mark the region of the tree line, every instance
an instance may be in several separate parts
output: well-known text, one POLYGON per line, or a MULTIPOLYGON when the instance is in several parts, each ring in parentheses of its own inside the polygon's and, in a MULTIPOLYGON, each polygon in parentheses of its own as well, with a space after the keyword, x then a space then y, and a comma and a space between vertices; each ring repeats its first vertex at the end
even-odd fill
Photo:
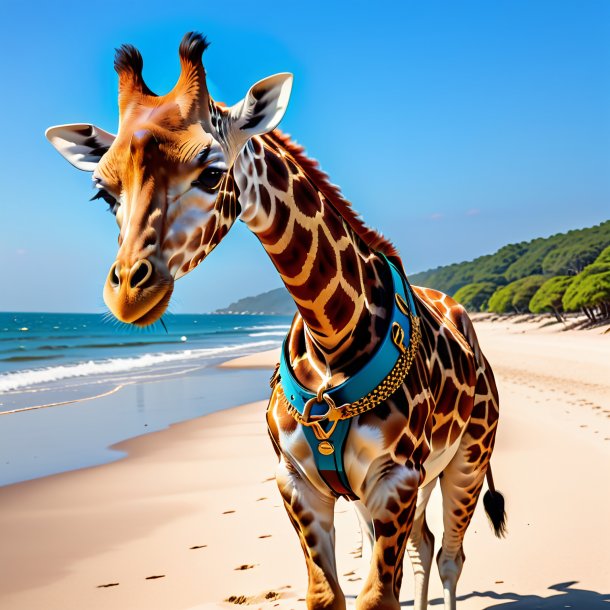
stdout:
POLYGON ((610 220, 595 226, 505 246, 493 254, 479 257, 474 260, 440 267, 409 276, 413 284, 432 287, 449 294, 471 311, 487 311, 497 313, 536 313, 549 312, 561 320, 566 312, 582 311, 592 321, 610 317, 610 220))

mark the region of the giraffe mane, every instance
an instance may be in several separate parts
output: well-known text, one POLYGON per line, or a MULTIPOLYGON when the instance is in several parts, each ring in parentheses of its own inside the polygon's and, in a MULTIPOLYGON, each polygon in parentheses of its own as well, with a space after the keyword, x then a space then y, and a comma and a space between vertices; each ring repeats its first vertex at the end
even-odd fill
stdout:
POLYGON ((351 203, 342 194, 338 186, 331 183, 327 174, 321 170, 318 162, 307 156, 303 147, 292 140, 289 135, 283 133, 278 129, 261 136, 266 141, 280 146, 293 157, 296 162, 300 165, 307 175, 354 232, 366 245, 374 251, 385 255, 402 268, 402 261, 396 247, 384 236, 378 231, 367 226, 357 211, 353 208, 351 203))

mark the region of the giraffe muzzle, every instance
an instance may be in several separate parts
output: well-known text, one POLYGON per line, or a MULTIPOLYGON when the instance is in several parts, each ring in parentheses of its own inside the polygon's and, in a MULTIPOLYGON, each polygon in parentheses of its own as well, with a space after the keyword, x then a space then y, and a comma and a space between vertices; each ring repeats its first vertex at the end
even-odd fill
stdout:
POLYGON ((104 300, 111 311, 118 320, 139 326, 145 326, 153 323, 161 317, 166 309, 173 290, 173 279, 167 270, 161 265, 156 265, 148 259, 140 259, 131 265, 125 264, 118 260, 113 263, 108 274, 104 289, 104 300))

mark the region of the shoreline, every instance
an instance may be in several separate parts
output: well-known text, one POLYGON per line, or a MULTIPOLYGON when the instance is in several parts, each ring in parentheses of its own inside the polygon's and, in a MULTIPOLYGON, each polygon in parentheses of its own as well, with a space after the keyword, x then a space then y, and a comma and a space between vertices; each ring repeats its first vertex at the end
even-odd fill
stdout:
POLYGON ((0 487, 56 474, 109 463, 124 458, 125 454, 115 448, 120 442, 168 428, 170 424, 191 420, 200 416, 266 397, 268 393, 268 376, 262 367, 233 368, 222 366, 224 362, 203 362, 195 366, 168 373, 150 371, 144 378, 126 379, 95 395, 70 397, 69 388, 61 394, 68 399, 45 405, 36 405, 0 413, 0 487), (222 390, 228 385, 232 388, 229 394, 222 390))
MULTIPOLYGON (((229 598, 263 609, 302 607, 306 573, 301 551, 272 479, 276 458, 265 431, 265 400, 183 421, 111 446, 128 455, 118 461, 45 477, 0 488, 2 507, 0 561, 0 606, 12 610, 29 610, 43 606, 49 610, 128 608, 132 610, 189 610, 237 606, 229 598)), ((599 539, 607 538, 610 495, 601 481, 610 463, 610 390, 607 373, 610 342, 598 335, 547 333, 477 321, 475 325, 483 349, 496 372, 503 407, 494 462, 495 482, 507 498, 509 537, 501 542, 494 538, 479 507, 465 541, 467 560, 458 590, 462 610, 501 607, 513 602, 526 609, 544 602, 546 607, 602 608, 610 575, 610 550, 599 539)), ((337 561, 345 594, 356 595, 367 568, 357 555, 360 542, 356 519, 350 506, 342 500, 337 507, 337 561)), ((263 392, 277 357, 276 349, 222 367, 238 366, 264 377, 263 392)), ((429 524, 439 541, 440 509, 436 489, 429 508, 429 524)), ((401 600, 412 600, 410 569, 407 561, 401 600)), ((430 599, 439 599, 441 583, 433 566, 430 599)))
POLYGON ((479 322, 502 323, 518 325, 523 324, 530 325, 538 331, 558 332, 575 331, 581 333, 592 333, 605 334, 610 332, 610 318, 601 319, 594 323, 589 320, 585 315, 579 314, 566 314, 563 322, 559 320, 552 315, 547 313, 541 314, 525 313, 519 314, 515 313, 511 314, 497 314, 489 312, 469 312, 468 313, 473 322, 479 322))

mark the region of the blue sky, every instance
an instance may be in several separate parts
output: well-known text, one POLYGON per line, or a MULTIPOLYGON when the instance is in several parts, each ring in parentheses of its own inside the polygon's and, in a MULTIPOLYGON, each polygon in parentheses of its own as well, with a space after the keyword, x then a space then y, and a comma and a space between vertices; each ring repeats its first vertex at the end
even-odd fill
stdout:
MULTIPOLYGON (((46 126, 70 122, 91 122, 115 132, 117 121, 116 76, 112 67, 114 48, 125 42, 135 44, 143 53, 147 83, 158 93, 171 89, 178 75, 177 45, 185 31, 201 30, 212 42, 204 58, 214 97, 231 104, 239 100, 253 82, 275 72, 290 71, 296 74, 291 103, 281 127, 295 137, 332 177, 368 223, 380 229, 398 245, 409 272, 488 254, 502 245, 601 222, 610 216, 610 2, 520 0, 421 2, 264 2, 150 1, 129 3, 110 0, 103 2, 12 3, 4 9, 0 33, 2 78, 1 117, 4 140, 0 153, 2 175, 0 253, 4 262, 0 310, 61 311, 103 311, 102 284, 116 252, 117 227, 102 203, 90 203, 90 176, 69 166, 43 138, 46 126)), ((239 222, 218 249, 195 271, 177 283, 172 312, 207 312, 234 299, 280 286, 279 279, 257 240, 239 222)))

